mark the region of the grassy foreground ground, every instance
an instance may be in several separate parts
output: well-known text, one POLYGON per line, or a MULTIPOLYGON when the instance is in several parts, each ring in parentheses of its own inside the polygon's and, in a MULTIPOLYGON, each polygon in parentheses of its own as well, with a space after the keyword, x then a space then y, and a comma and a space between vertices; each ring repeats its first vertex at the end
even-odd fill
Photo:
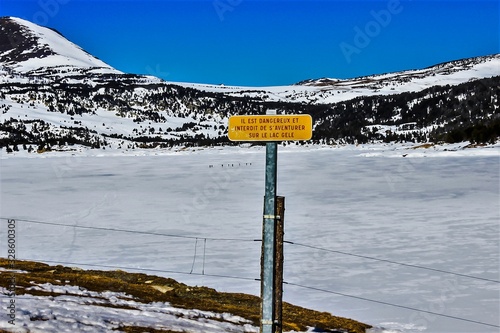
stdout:
MULTIPOLYGON (((130 273, 123 271, 111 271, 83 270, 59 265, 51 266, 43 263, 28 261, 15 261, 15 269, 23 272, 16 273, 16 295, 22 295, 27 293, 37 296, 58 296, 57 293, 33 290, 26 291, 25 288, 38 284, 49 283, 55 285, 68 285, 79 286, 90 291, 101 292, 107 291, 127 293, 143 303, 166 302, 178 308, 203 310, 218 313, 228 313, 240 316, 251 321, 255 326, 259 327, 260 305, 260 297, 239 293, 223 293, 207 287, 192 287, 178 282, 173 279, 138 273, 130 273)), ((343 330, 354 333, 364 333, 370 326, 353 320, 334 316, 329 313, 316 311, 289 304, 283 303, 283 331, 306 331, 308 327, 315 327, 325 332, 343 330)), ((121 327, 120 330, 128 333, 135 332, 174 332, 164 330, 160 331, 142 327, 121 327)), ((11 273, 3 270, 0 274, 0 287, 8 288, 11 273)), ((9 261, 0 257, 0 267, 8 269, 9 261)))

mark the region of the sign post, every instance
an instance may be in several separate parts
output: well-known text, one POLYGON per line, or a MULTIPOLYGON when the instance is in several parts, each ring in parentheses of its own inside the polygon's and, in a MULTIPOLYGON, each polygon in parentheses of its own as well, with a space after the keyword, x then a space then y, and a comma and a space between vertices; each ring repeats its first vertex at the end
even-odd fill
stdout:
MULTIPOLYGON (((281 309, 276 309, 275 306, 281 306, 281 300, 276 301, 277 294, 276 289, 283 286, 276 286, 277 280, 275 272, 277 268, 282 269, 282 266, 278 267, 276 262, 277 236, 276 224, 278 219, 277 212, 277 142, 282 141, 310 140, 312 136, 312 117, 308 115, 286 115, 266 114, 268 115, 233 116, 229 118, 228 134, 230 141, 266 141, 265 195, 264 200, 262 249, 261 266, 261 318, 260 333, 272 333, 281 332, 281 309)), ((279 232, 283 232, 281 227, 279 232)), ((284 203, 284 199, 280 202, 284 203)))
POLYGON ((275 230, 276 208, 276 190, 277 186, 276 182, 277 168, 277 142, 268 142, 266 145, 266 163, 265 186, 263 225, 263 242, 261 288, 262 306, 261 329, 261 333, 275 333, 275 316, 274 307, 275 303, 274 280, 275 256, 275 230))

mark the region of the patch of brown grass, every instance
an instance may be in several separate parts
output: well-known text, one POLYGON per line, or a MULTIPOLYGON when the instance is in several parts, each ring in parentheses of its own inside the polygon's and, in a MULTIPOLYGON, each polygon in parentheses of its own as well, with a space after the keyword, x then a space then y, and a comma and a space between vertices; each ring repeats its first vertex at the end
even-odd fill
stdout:
MULTIPOLYGON (((16 269, 28 272, 26 273, 16 273, 16 295, 29 294, 45 296, 57 296, 57 294, 45 291, 26 290, 25 288, 38 284, 49 283, 55 285, 73 285, 82 287, 90 291, 101 292, 107 291, 124 293, 131 296, 135 301, 144 303, 159 302, 167 302, 178 308, 203 310, 218 313, 228 313, 242 317, 251 321, 255 326, 259 326, 260 318, 260 297, 239 293, 223 293, 207 287, 192 287, 178 282, 173 279, 137 273, 129 273, 121 270, 111 271, 83 270, 66 267, 60 265, 54 266, 36 262, 26 261, 16 261, 16 269), (164 292, 158 291, 157 286, 163 287, 164 292)), ((354 333, 364 333, 370 326, 353 320, 334 316, 328 313, 315 311, 285 303, 283 303, 283 331, 289 331, 294 330, 303 331, 310 327, 320 327, 324 329, 344 329, 354 333)), ((133 327, 124 327, 122 330, 128 333, 143 332, 173 332, 133 327)), ((0 277, 0 286, 7 287, 12 273, 1 272, 0 277)), ((0 267, 7 268, 9 263, 6 259, 0 258, 0 267)))
POLYGON ((161 330, 152 328, 148 328, 133 326, 121 326, 115 329, 115 330, 127 333, 182 333, 182 331, 161 330))
POLYGON ((427 149, 432 147, 436 145, 431 143, 430 143, 427 143, 419 145, 412 147, 410 148, 412 149, 427 149))

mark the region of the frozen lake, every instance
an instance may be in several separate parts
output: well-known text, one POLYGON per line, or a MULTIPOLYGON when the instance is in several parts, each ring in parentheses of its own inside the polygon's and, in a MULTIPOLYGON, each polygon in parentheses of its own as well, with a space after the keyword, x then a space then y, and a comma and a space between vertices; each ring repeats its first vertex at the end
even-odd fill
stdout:
MULTIPOLYGON (((425 152, 381 147, 376 148, 306 149, 280 148, 278 160, 278 194, 286 197, 285 239, 296 244, 285 244, 284 300, 295 304, 348 317, 397 332, 499 332, 500 294, 500 148, 466 152, 425 152)), ((67 263, 85 268, 106 266, 134 269, 163 270, 148 273, 172 277, 188 284, 209 286, 219 290, 259 294, 260 252, 262 227, 265 153, 263 149, 233 149, 141 156, 102 156, 31 158, 2 156, 0 170, 1 218, 17 218, 17 255, 22 259, 67 263), (140 231, 135 233, 116 230, 140 231)), ((6 220, 1 220, 0 237, 6 240, 6 220)), ((5 258, 7 247, 1 245, 0 255, 5 258)))

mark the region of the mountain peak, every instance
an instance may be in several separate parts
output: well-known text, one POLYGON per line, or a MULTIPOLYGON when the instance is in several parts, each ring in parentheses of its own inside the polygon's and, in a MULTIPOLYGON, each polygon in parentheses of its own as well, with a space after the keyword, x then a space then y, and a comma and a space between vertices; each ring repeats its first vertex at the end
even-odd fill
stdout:
POLYGON ((17 72, 34 74, 57 68, 62 69, 66 72, 73 72, 83 69, 99 69, 108 73, 121 73, 102 61, 88 53, 78 46, 69 41, 57 31, 53 29, 40 26, 20 18, 10 17, 2 17, 0 20, 0 64, 17 72))
POLYGON ((439 77, 444 80, 431 80, 430 85, 434 84, 441 81, 447 84, 453 84, 454 75, 460 83, 470 74, 470 79, 496 76, 499 74, 500 54, 491 54, 493 55, 481 56, 455 60, 441 63, 421 69, 415 69, 389 73, 376 74, 348 79, 325 78, 305 80, 294 84, 298 86, 325 87, 333 88, 338 87, 343 88, 354 85, 358 87, 363 86, 370 89, 376 90, 394 82, 398 82, 402 84, 418 81, 427 78, 434 78, 439 77), (452 79, 447 81, 445 79, 452 79))

